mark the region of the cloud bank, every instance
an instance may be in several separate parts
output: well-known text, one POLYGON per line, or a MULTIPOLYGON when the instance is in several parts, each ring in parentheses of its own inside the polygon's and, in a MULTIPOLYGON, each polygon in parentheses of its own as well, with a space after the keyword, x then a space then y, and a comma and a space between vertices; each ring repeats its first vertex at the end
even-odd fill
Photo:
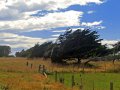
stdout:
MULTIPOLYGON (((37 38, 25 36, 23 35, 19 35, 19 33, 29 32, 36 31, 40 31, 57 28, 66 27, 78 26, 93 27, 99 27, 100 29, 103 28, 101 25, 103 21, 102 20, 98 21, 88 22, 82 22, 81 20, 83 17, 85 13, 83 11, 67 10, 67 8, 74 5, 85 6, 92 4, 100 5, 101 4, 105 2, 102 0, 0 0, 0 41, 0 45, 9 45, 13 48, 28 48, 32 46, 37 42, 42 43, 49 40, 54 40, 58 35, 59 34, 54 35, 56 34, 51 35, 51 38, 46 39, 41 37, 35 37, 37 38), (47 13, 42 16, 33 16, 33 14, 37 14, 38 12, 43 13, 41 12, 45 11, 49 12, 47 13), (9 32, 11 33, 8 33, 9 32), (16 33, 18 34, 15 34, 16 33)), ((66 30, 61 31, 57 30, 52 32, 55 33, 59 33, 64 31, 66 30)), ((94 12, 90 11, 87 13, 90 14, 94 12)))

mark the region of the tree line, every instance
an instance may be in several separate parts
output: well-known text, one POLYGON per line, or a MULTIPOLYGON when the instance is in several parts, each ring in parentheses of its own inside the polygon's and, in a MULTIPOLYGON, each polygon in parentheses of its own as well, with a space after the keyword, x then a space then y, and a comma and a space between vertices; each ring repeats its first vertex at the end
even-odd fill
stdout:
POLYGON ((11 47, 9 46, 0 46, 0 57, 5 57, 9 56, 9 55, 11 52, 11 47))
POLYGON ((104 39, 100 39, 100 36, 97 31, 93 31, 89 29, 83 29, 85 30, 78 29, 74 31, 72 29, 68 29, 55 40, 57 41, 51 42, 53 41, 47 42, 46 42, 42 44, 41 45, 37 43, 34 47, 28 48, 30 49, 19 51, 21 52, 16 52, 16 57, 22 57, 35 58, 39 58, 43 57, 44 59, 51 58, 52 63, 53 62, 60 63, 65 62, 71 59, 72 58, 77 59, 77 63, 80 63, 82 59, 92 58, 97 57, 102 57, 110 55, 114 53, 114 54, 119 52, 120 50, 120 42, 116 43, 112 49, 107 48, 107 46, 106 45, 102 45, 101 42, 104 39))

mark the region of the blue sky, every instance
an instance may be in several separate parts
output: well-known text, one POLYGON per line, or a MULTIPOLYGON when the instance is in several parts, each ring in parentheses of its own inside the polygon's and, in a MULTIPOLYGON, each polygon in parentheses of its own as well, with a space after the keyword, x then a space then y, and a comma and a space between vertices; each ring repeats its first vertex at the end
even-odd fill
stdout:
POLYGON ((8 45, 12 47, 12 52, 18 51, 22 49, 26 49, 32 47, 35 43, 39 42, 40 44, 46 41, 55 40, 59 34, 63 33, 66 29, 70 27, 74 30, 78 28, 91 28, 92 30, 96 30, 100 34, 100 38, 101 38, 105 39, 101 42, 104 44, 113 44, 120 40, 120 29, 119 31, 120 23, 120 11, 119 13, 120 7, 120 0, 76 0, 78 1, 72 0, 59 0, 61 1, 53 0, 8 0, 6 3, 6 0, 1 0, 0 3, 0 36, 1 34, 0 41, 0 45, 8 45))
MULTIPOLYGON (((118 2, 116 2, 113 0, 109 0, 107 1, 101 5, 94 5, 84 6, 74 5, 67 8, 66 11, 70 10, 83 11, 86 13, 83 17, 82 20, 83 21, 90 22, 98 20, 99 22, 99 20, 103 20, 103 24, 102 25, 106 28, 101 30, 94 29, 96 30, 100 33, 101 37, 102 38, 112 40, 116 40, 120 38, 120 14, 119 9, 120 11, 120 4, 119 6, 120 1, 118 0, 118 2), (93 13, 89 14, 88 15, 88 11, 93 11, 93 13)), ((47 31, 39 31, 24 33, 24 35, 39 37, 39 36, 42 37, 40 36, 44 37, 48 37, 49 35, 54 34, 49 30, 47 31), (48 36, 44 36, 44 34, 47 34, 48 36)), ((63 28, 59 28, 60 29, 66 29, 67 27, 63 28)), ((55 28, 57 29, 52 29, 54 30, 58 30, 58 28, 55 28)))

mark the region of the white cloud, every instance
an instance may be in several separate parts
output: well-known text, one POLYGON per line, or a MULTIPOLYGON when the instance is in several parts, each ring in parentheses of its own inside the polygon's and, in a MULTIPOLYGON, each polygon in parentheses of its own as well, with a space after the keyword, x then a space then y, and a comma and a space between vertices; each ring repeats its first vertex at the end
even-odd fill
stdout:
POLYGON ((82 17, 83 13, 84 12, 80 12, 71 10, 72 11, 60 12, 50 13, 46 15, 43 17, 30 17, 26 19, 14 21, 10 22, 12 21, 0 21, 0 30, 17 30, 19 32, 23 31, 22 32, 28 31, 39 30, 54 28, 58 27, 73 26, 79 26, 80 21, 79 18, 82 17))
POLYGON ((59 37, 61 35, 59 34, 56 34, 52 35, 52 37, 59 37))
POLYGON ((0 33, 0 37, 1 35, 0 40, 0 45, 9 45, 13 48, 29 48, 33 46, 35 45, 33 44, 40 43, 41 44, 42 43, 50 40, 54 40, 54 38, 45 39, 41 38, 37 38, 29 37, 21 35, 14 34, 10 33, 0 33))
MULTIPOLYGON (((40 38, 27 37, 27 36, 20 35, 9 33, 0 33, 0 37, 1 35, 0 40, 0 45, 9 45, 13 48, 29 48, 33 46, 34 46, 35 43, 40 43, 40 44, 47 41, 56 40, 56 38, 57 37, 61 34, 58 34, 53 35, 51 36, 56 37, 54 38, 50 38, 46 39, 40 38)), ((100 42, 104 45, 107 44, 109 48, 110 47, 111 48, 113 44, 117 43, 119 40, 103 40, 100 42)))
POLYGON ((95 12, 96 11, 89 11, 86 13, 91 14, 95 12))
POLYGON ((79 29, 82 30, 86 29, 84 28, 73 28, 72 30, 73 32, 79 29))
MULTIPOLYGON (((105 29, 106 27, 105 26, 102 26, 101 25, 96 27, 98 29, 105 29)), ((95 27, 94 27, 95 28, 95 27)))
MULTIPOLYGON (((66 31, 67 30, 55 30, 51 32, 59 33, 62 33, 66 31)), ((72 31, 76 31, 78 29, 84 30, 84 28, 72 28, 71 27, 72 31)))
MULTIPOLYGON (((57 35, 52 35, 55 37, 53 38, 46 39, 40 38, 36 38, 24 36, 19 35, 10 33, 5 33, 5 31, 14 32, 18 32, 16 33, 23 32, 27 32, 37 30, 43 30, 48 29, 61 27, 80 26, 88 26, 90 27, 99 25, 103 22, 102 21, 98 22, 91 22, 93 23, 85 22, 81 23, 81 19, 84 13, 81 11, 76 11, 70 10, 65 12, 61 12, 60 13, 59 9, 65 9, 72 5, 87 5, 91 3, 98 4, 100 4, 104 2, 103 0, 7 0, 7 3, 6 0, 0 0, 0 31, 3 33, 0 33, 0 45, 6 44, 4 45, 9 45, 13 48, 28 48, 32 46, 36 43, 38 42, 43 43, 44 41, 51 40, 55 40, 57 35), (38 11, 43 11, 41 10, 53 11, 53 13, 48 13, 41 17, 34 17, 30 15, 38 13, 38 11), (56 12, 57 9, 59 12, 56 12)), ((59 32, 57 33, 64 32, 64 30, 58 31, 57 30, 52 32, 59 32)))
POLYGON ((9 20, 20 19, 20 17, 23 18, 25 13, 27 12, 31 13, 32 12, 46 10, 55 10, 64 9, 72 5, 86 5, 90 3, 99 4, 103 3, 105 1, 101 0, 103 1, 99 0, 75 0, 77 1, 73 0, 7 0, 7 3, 6 0, 0 0, 0 20, 9 20))
POLYGON ((102 44, 107 44, 112 45, 118 42, 118 40, 104 40, 103 39, 102 44))
POLYGON ((42 10, 56 10, 66 8, 72 5, 76 5, 74 4, 81 5, 86 5, 90 3, 100 4, 104 2, 103 0, 75 0, 77 1, 73 0, 8 0, 8 2, 6 3, 2 3, 5 5, 7 6, 5 7, 16 8, 21 11, 27 11, 42 10))
POLYGON ((55 30, 51 32, 60 33, 65 32, 67 30, 55 30))
POLYGON ((100 25, 103 21, 102 20, 100 21, 88 22, 82 22, 82 25, 84 26, 93 27, 91 26, 96 26, 100 25))
POLYGON ((112 48, 114 44, 118 42, 120 40, 102 40, 101 42, 104 46, 105 44, 110 48, 112 48))
MULTIPOLYGON (((68 0, 70 1, 62 0, 28 0, 8 0, 5 2, 6 0, 2 0, 4 1, 0 1, 0 14, 0 30, 9 30, 22 32, 26 31, 41 30, 53 28, 59 27, 70 26, 79 26, 80 21, 79 18, 81 18, 83 14, 83 12, 77 11, 73 11, 59 12, 49 13, 47 14, 43 17, 33 17, 29 15, 37 13, 40 10, 53 10, 64 9, 72 5, 86 5, 90 3, 100 4, 104 2, 103 0, 102 1, 100 0, 68 0), (15 20, 13 21, 11 23, 11 20, 15 20), (7 21, 4 21, 5 20, 7 21)), ((96 24, 96 22, 92 23, 87 23, 83 22, 82 24, 85 26, 86 25, 91 26, 95 24, 96 24)))
POLYGON ((81 26, 90 27, 90 28, 99 29, 105 29, 105 26, 102 26, 103 21, 101 19, 100 21, 88 22, 82 22, 81 26))

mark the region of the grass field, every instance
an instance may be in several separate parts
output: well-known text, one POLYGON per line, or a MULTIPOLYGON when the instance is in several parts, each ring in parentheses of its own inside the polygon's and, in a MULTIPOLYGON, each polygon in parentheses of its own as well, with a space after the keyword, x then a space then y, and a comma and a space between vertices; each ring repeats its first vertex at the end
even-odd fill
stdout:
POLYGON ((44 88, 48 88, 52 90, 62 90, 66 89, 63 85, 59 83, 55 83, 50 80, 44 76, 42 74, 38 73, 38 68, 37 68, 39 64, 42 64, 42 62, 40 62, 37 60, 34 61, 21 58, 1 58, 0 61, 0 90, 47 90, 44 88), (29 62, 29 66, 26 66, 26 62, 28 61, 29 62), (32 63, 33 65, 32 70, 30 66, 30 65, 32 63))
POLYGON ((120 90, 120 76, 119 72, 120 68, 120 62, 117 61, 114 66, 110 61, 91 62, 90 64, 91 64, 96 67, 90 67, 92 68, 87 67, 84 69, 85 73, 79 73, 82 71, 82 67, 78 65, 65 65, 53 64, 49 61, 51 60, 43 61, 42 59, 28 60, 24 58, 0 58, 0 90, 71 90, 71 76, 74 75, 75 79, 75 85, 73 88, 73 90, 79 90, 80 85, 83 85, 83 90, 93 90, 93 86, 94 86, 94 90, 109 90, 110 86, 110 82, 113 82, 114 86, 114 90, 120 90), (39 65, 46 65, 44 66, 48 69, 47 70, 52 72, 57 71, 58 73, 58 80, 59 78, 59 77, 63 77, 65 80, 64 79, 64 84, 58 83, 60 82, 55 82, 55 75, 49 75, 47 79, 45 76, 38 72, 38 69, 39 65), (33 67, 31 69, 31 65, 32 63, 33 67), (113 73, 113 71, 117 72, 118 73, 113 73), (26 64, 28 61, 28 67, 26 64))
MULTIPOLYGON (((71 78, 72 80, 72 75, 74 75, 75 79, 75 86, 73 86, 77 89, 75 90, 80 90, 79 88, 81 84, 83 86, 83 90, 110 90, 110 82, 113 82, 114 86, 114 90, 120 90, 120 74, 116 73, 83 73, 85 74, 81 73, 59 73, 58 76, 58 78, 63 77, 64 77, 65 80, 64 81, 65 86, 72 87, 72 83, 71 78)), ((52 76, 51 74, 50 78, 54 79, 55 76, 52 76)))

